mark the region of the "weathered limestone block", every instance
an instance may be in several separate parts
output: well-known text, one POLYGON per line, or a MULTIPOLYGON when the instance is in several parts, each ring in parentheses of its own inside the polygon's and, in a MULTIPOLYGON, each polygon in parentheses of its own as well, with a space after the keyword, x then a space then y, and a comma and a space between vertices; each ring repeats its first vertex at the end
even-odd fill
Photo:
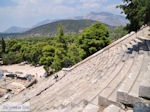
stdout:
POLYGON ((83 112, 98 112, 99 108, 98 106, 90 104, 89 104, 84 108, 83 112))
POLYGON ((105 108, 103 112, 125 112, 125 111, 121 109, 121 108, 114 105, 112 105, 108 106, 107 108, 105 108))
POLYGON ((139 89, 139 96, 150 99, 150 82, 146 81, 143 81, 140 86, 139 89))

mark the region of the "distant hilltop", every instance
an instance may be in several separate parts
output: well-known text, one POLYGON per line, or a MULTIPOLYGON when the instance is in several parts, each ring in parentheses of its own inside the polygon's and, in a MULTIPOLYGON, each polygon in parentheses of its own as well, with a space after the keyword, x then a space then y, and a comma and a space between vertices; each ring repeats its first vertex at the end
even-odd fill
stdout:
POLYGON ((82 16, 74 17, 70 17, 70 19, 75 19, 76 20, 83 19, 87 19, 94 20, 107 24, 112 26, 116 26, 123 25, 124 26, 128 23, 130 22, 123 16, 114 14, 107 12, 102 12, 98 13, 94 12, 91 12, 82 16))
POLYGON ((14 26, 13 26, 9 28, 2 33, 21 33, 26 31, 30 29, 31 28, 25 28, 14 26))
MULTIPOLYGON (((68 19, 66 20, 62 20, 46 24, 40 26, 27 31, 23 33, 16 34, 15 37, 13 34, 13 38, 20 38, 33 37, 48 36, 52 36, 57 34, 58 24, 58 23, 62 23, 65 35, 66 34, 72 34, 76 33, 77 34, 83 32, 81 31, 87 27, 91 26, 94 23, 99 21, 97 21, 84 19, 80 20, 74 20, 68 19)), ((115 27, 113 26, 108 25, 104 24, 112 31, 113 31, 115 27)), ((10 34, 9 37, 11 38, 10 34)))
MULTIPOLYGON (((95 12, 92 12, 88 13, 82 16, 70 17, 66 19, 79 20, 86 19, 98 21, 103 23, 106 24, 113 26, 117 26, 121 25, 125 26, 125 25, 130 22, 126 19, 125 18, 124 16, 114 14, 107 12, 101 12, 97 13, 95 12)), ((30 28, 19 27, 17 26, 13 26, 4 31, 3 33, 21 33, 29 30, 40 26, 43 25, 54 22, 59 21, 61 21, 61 18, 60 20, 56 19, 58 20, 54 19, 47 19, 42 21, 41 21, 34 25, 30 28)))

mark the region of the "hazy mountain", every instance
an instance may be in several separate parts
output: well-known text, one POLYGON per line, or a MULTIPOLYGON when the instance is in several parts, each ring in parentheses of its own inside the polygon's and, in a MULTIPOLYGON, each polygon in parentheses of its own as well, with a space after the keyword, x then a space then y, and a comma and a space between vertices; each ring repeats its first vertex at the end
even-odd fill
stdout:
POLYGON ((42 21, 36 24, 30 28, 25 28, 21 27, 13 26, 4 31, 3 33, 22 33, 31 29, 42 25, 47 24, 51 22, 55 21, 57 20, 47 20, 49 19, 42 21))
MULTIPOLYGON (((98 13, 94 12, 91 12, 82 16, 70 17, 68 19, 78 20, 85 19, 95 20, 109 25, 114 26, 118 26, 122 24, 123 25, 125 25, 130 22, 123 16, 114 14, 107 12, 102 12, 98 13)), ((59 20, 54 19, 52 20, 48 19, 43 21, 42 21, 38 23, 31 28, 33 28, 46 24, 57 21, 59 20)))
POLYGON ((81 16, 77 16, 75 17, 70 17, 67 19, 79 20, 83 19, 83 17, 81 16))
POLYGON ((51 20, 47 19, 45 20, 40 22, 34 25, 33 28, 46 24, 51 23, 49 22, 53 22, 51 20))
POLYGON ((14 26, 13 26, 9 28, 2 33, 21 33, 26 31, 30 29, 29 28, 25 28, 14 26))
POLYGON ((82 19, 87 19, 99 21, 106 24, 114 26, 117 26, 123 24, 121 25, 125 25, 130 22, 126 19, 125 18, 124 16, 112 14, 113 13, 103 12, 98 13, 92 12, 87 14, 86 14, 82 16, 74 17, 70 17, 70 18, 75 20, 82 19))
MULTIPOLYGON (((87 20, 81 19, 83 20, 62 20, 46 24, 43 25, 32 29, 23 33, 17 35, 17 37, 33 37, 46 36, 55 35, 57 34, 58 24, 61 23, 62 23, 64 32, 66 34, 80 33, 84 28, 88 27, 94 23, 98 21, 90 20, 85 19, 87 20)), ((107 25, 112 32, 114 28, 114 27, 109 25, 107 25)))
POLYGON ((2 37, 7 39, 11 38, 11 39, 16 37, 17 33, 0 33, 0 40, 2 37))

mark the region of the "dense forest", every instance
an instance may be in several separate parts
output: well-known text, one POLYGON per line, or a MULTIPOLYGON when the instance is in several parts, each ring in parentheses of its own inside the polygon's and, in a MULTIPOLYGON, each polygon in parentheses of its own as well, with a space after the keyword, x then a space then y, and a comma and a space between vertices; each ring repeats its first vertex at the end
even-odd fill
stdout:
POLYGON ((111 39, 109 38, 110 34, 110 32, 108 28, 103 24, 99 23, 95 23, 89 27, 85 28, 81 34, 64 35, 63 27, 61 23, 59 23, 58 28, 58 33, 56 36, 46 37, 29 38, 19 39, 15 39, 5 40, 2 38, 0 43, 0 57, 2 57, 3 63, 6 64, 10 64, 19 63, 23 61, 25 61, 35 66, 40 65, 44 65, 44 69, 49 73, 52 72, 56 72, 60 70, 64 67, 69 67, 73 65, 87 57, 94 53, 103 48, 111 43, 111 39))

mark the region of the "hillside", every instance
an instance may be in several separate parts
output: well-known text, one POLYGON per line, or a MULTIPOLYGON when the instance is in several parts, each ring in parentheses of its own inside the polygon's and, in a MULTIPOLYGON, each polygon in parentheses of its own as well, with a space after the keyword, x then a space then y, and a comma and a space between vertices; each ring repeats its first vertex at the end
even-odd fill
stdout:
MULTIPOLYGON (((91 25, 96 22, 98 21, 88 20, 62 20, 60 21, 54 22, 40 26, 32 29, 28 31, 17 35, 17 37, 26 37, 45 36, 56 35, 57 33, 58 23, 62 23, 64 32, 66 33, 64 34, 68 34, 79 33, 85 28, 91 25)), ((108 26, 111 31, 113 31, 114 27, 113 26, 105 25, 108 26)))
MULTIPOLYGON (((41 21, 36 24, 33 26, 31 27, 33 28, 46 24, 51 23, 56 21, 58 20, 52 19, 53 20, 49 19, 51 20, 47 19, 42 21, 41 21)), ((30 27, 30 29, 31 29, 31 28, 30 27)))
POLYGON ((17 33, 0 33, 0 39, 1 37, 6 38, 15 38, 17 34, 18 36, 18 33, 17 33))
POLYGON ((13 26, 9 28, 2 33, 21 33, 26 31, 30 29, 29 28, 25 28, 14 26, 13 26))

